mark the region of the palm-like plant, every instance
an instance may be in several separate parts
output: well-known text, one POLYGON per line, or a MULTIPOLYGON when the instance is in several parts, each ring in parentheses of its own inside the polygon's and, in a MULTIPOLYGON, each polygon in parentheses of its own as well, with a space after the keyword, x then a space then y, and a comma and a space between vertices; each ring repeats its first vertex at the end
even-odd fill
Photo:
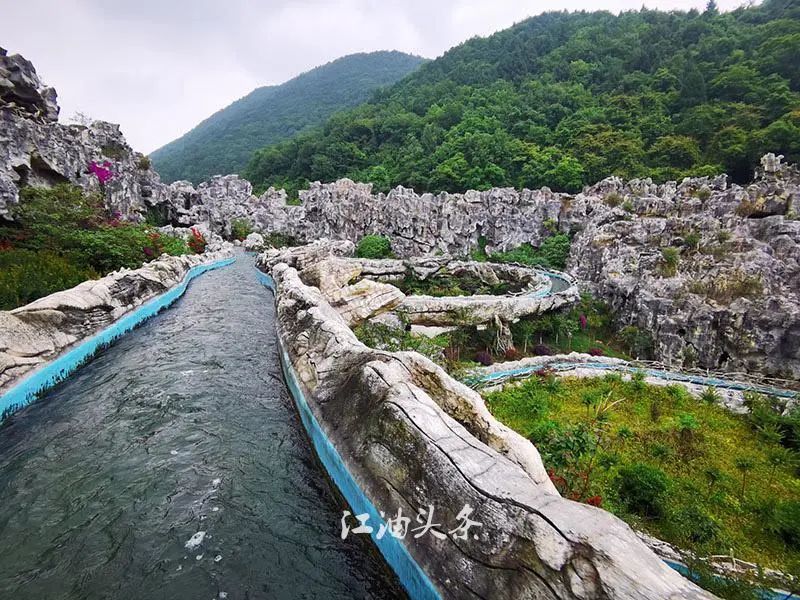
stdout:
POLYGON ((740 495, 740 498, 744 498, 746 487, 748 474, 750 473, 755 466, 755 461, 749 457, 738 457, 735 461, 736 469, 742 474, 742 483, 740 495))

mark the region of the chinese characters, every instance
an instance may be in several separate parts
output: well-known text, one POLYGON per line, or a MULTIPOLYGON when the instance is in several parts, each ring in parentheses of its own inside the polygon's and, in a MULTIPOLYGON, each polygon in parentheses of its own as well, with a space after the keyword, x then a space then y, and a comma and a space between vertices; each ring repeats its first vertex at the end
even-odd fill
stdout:
POLYGON ((402 508, 398 508, 397 514, 392 517, 386 518, 383 512, 379 513, 382 521, 377 525, 377 529, 368 523, 370 518, 369 512, 354 515, 348 510, 343 511, 341 522, 341 538, 346 539, 349 534, 371 534, 375 532, 376 539, 382 539, 387 533, 393 537, 404 540, 410 533, 415 539, 429 534, 441 540, 449 535, 455 540, 468 540, 471 534, 473 539, 478 539, 478 534, 469 530, 482 527, 482 523, 470 518, 474 510, 469 504, 465 504, 456 517, 457 524, 454 528, 449 530, 440 523, 435 522, 434 508, 431 504, 425 508, 420 508, 414 521, 420 525, 412 527, 412 518, 403 514, 402 508), (357 525, 353 526, 351 517, 355 518, 357 525))

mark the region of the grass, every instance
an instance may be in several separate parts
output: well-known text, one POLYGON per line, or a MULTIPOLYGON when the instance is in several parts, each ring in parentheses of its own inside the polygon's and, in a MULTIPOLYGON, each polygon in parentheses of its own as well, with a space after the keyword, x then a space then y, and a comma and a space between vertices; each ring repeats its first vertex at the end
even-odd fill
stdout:
POLYGON ((795 466, 791 462, 775 465, 773 456, 785 450, 773 432, 760 431, 745 417, 735 415, 712 403, 694 398, 683 387, 646 385, 640 376, 624 382, 616 373, 600 378, 566 378, 559 380, 547 375, 486 395, 487 405, 498 419, 528 438, 539 448, 556 484, 567 497, 603 506, 636 528, 701 555, 734 553, 738 558, 785 571, 800 562, 800 549, 777 535, 779 515, 788 502, 800 500, 800 480, 795 466), (632 466, 645 465, 665 474, 667 493, 660 499, 658 512, 631 509, 630 495, 620 483, 620 471, 630 476, 632 466))

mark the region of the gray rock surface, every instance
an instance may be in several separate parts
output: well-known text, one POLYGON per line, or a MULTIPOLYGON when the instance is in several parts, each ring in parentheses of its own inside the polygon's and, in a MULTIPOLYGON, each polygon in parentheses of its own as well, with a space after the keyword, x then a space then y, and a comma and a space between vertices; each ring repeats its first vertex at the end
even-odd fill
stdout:
POLYGON ((218 251, 199 255, 169 256, 165 255, 134 270, 122 269, 99 279, 84 282, 73 288, 52 294, 11 311, 0 311, 0 394, 29 371, 51 360, 67 348, 106 327, 148 300, 178 284, 193 266, 216 261, 234 255, 229 247, 218 251))
POLYGON ((574 238, 570 259, 570 270, 585 287, 611 303, 621 325, 632 325, 653 337, 655 359, 677 366, 759 373, 773 377, 798 380, 800 372, 800 222, 788 213, 762 216, 751 207, 772 204, 764 199, 784 198, 787 206, 796 206, 800 195, 800 177, 795 169, 784 166, 777 171, 768 172, 749 187, 728 186, 724 178, 713 180, 688 180, 680 185, 648 186, 645 191, 612 179, 588 190, 587 194, 614 193, 632 202, 632 214, 619 208, 598 208, 599 213, 586 221, 574 238), (679 254, 675 270, 670 270, 660 249, 673 246, 679 254))
POLYGON ((59 109, 56 99, 56 92, 53 88, 45 86, 38 76, 31 62, 17 54, 8 55, 6 49, 0 48, 0 107, 17 111, 38 119, 46 121, 54 121, 58 119, 59 109))
POLYGON ((349 326, 357 325, 369 319, 390 311, 398 307, 405 300, 405 295, 397 288, 389 284, 373 281, 365 278, 355 283, 326 293, 326 300, 338 311, 340 315, 349 326))
POLYGON ((264 237, 260 233, 254 232, 247 235, 242 245, 246 251, 258 252, 263 250, 265 244, 264 237))
MULTIPOLYGON (((605 511, 562 499, 514 458, 514 449, 503 453, 482 440, 492 438, 491 429, 481 422, 486 416, 462 387, 427 359, 413 353, 390 353, 370 349, 357 341, 351 330, 316 288, 304 285, 295 270, 282 263, 271 269, 277 284, 276 298, 279 334, 313 412, 362 488, 378 509, 393 516, 400 507, 406 515, 416 515, 420 507, 435 506, 436 520, 446 532, 466 504, 475 509, 470 518, 482 524, 461 539, 452 531, 441 540, 431 534, 418 538, 408 535, 403 542, 412 556, 423 567, 444 598, 646 599, 712 598, 668 567, 640 541, 629 527, 605 511)), ((544 471, 537 455, 527 455, 535 464, 534 473, 544 471)))

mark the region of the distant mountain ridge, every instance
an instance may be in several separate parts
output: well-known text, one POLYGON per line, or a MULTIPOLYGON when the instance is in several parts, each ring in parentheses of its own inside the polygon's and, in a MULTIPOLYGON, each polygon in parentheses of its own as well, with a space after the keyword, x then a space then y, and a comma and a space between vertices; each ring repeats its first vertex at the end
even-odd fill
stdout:
POLYGON ((308 128, 321 124, 336 111, 355 106, 369 99, 378 88, 394 83, 417 68, 426 59, 396 51, 379 51, 348 55, 306 72, 280 85, 261 87, 210 116, 183 136, 169 143, 150 154, 154 167, 166 183, 186 178, 196 184, 216 174, 239 172, 245 167, 256 149, 284 140, 308 128))
POLYGON ((331 182, 343 177, 374 184, 374 189, 385 192, 399 184, 419 192, 482 190, 494 187, 547 188, 574 193, 611 174, 626 179, 649 177, 658 182, 727 172, 735 182, 749 182, 763 153, 783 154, 788 162, 800 163, 800 2, 796 0, 764 0, 759 4, 721 13, 711 1, 705 11, 690 11, 556 12, 543 13, 485 38, 473 38, 455 47, 361 105, 335 114, 323 125, 256 152, 243 175, 259 188, 284 187, 292 194, 314 181, 331 182))

